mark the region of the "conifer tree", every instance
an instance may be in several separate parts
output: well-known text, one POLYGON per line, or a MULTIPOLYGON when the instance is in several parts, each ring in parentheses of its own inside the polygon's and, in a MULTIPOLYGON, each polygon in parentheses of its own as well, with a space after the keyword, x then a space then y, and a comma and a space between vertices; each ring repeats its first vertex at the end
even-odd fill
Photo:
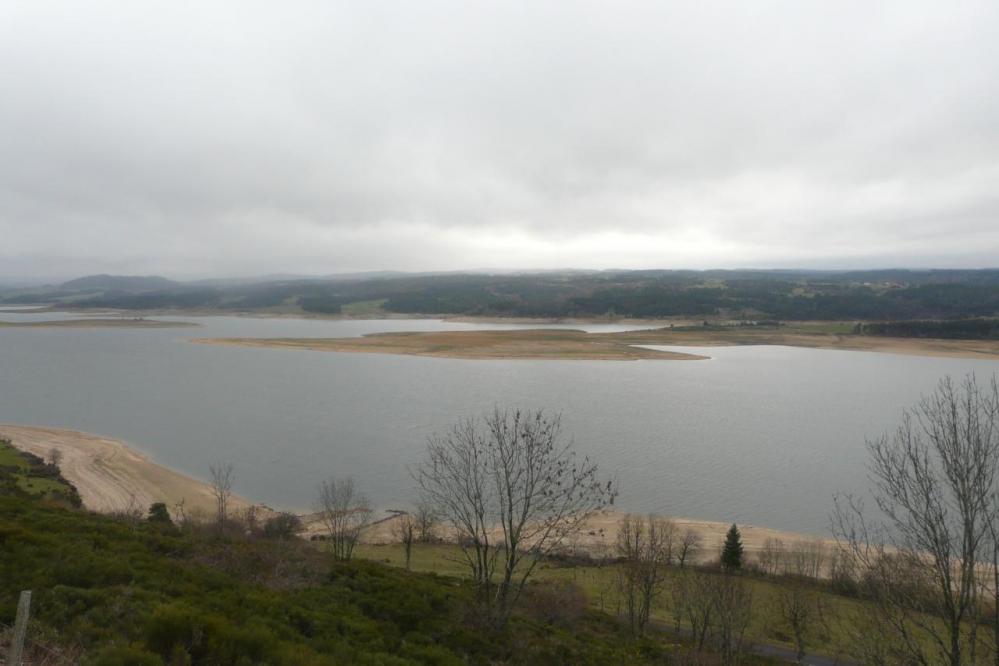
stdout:
POLYGON ((741 535, 735 523, 734 522, 727 533, 721 556, 721 563, 724 570, 731 571, 738 570, 741 568, 743 556, 743 547, 741 539, 741 535))

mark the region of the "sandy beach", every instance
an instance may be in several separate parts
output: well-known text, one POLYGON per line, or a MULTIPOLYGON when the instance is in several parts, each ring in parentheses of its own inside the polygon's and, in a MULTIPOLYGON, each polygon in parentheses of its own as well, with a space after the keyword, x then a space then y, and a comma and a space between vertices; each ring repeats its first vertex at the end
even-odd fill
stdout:
MULTIPOLYGON (((215 510, 214 499, 208 484, 158 464, 118 440, 76 431, 53 428, 0 424, 0 437, 9 439, 15 447, 46 459, 54 448, 62 453, 60 469, 64 477, 76 487, 86 508, 98 512, 122 511, 135 506, 144 512, 153 502, 165 502, 171 509, 182 500, 186 512, 203 512, 208 516, 215 510)), ((235 510, 252 505, 244 498, 234 496, 230 503, 235 510)))

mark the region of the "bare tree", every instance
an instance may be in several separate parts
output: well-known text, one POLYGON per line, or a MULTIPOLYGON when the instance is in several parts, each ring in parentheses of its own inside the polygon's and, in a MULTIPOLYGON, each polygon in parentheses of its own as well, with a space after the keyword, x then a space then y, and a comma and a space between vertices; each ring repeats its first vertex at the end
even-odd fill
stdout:
POLYGON ((119 504, 110 511, 110 515, 120 520, 133 526, 138 525, 143 519, 145 512, 135 493, 129 493, 128 498, 119 504))
POLYGON ((682 594, 685 605, 685 613, 691 629, 691 634, 695 648, 700 651, 704 648, 714 619, 715 605, 712 590, 712 576, 694 571, 690 571, 682 578, 684 586, 682 594))
POLYGON ((712 609, 712 624, 711 629, 712 637, 724 665, 737 664, 742 652, 745 633, 752 615, 752 591, 748 584, 742 577, 729 573, 709 576, 709 596, 712 609))
POLYGON ((439 518, 435 509, 431 503, 422 501, 417 504, 415 512, 413 515, 416 525, 417 539, 420 543, 433 543, 438 537, 437 530, 439 518))
POLYGON ((220 533, 224 532, 228 515, 229 504, 231 497, 234 478, 234 469, 231 463, 220 461, 210 464, 210 486, 216 502, 216 523, 220 533))
POLYGON ((828 556, 826 546, 819 540, 800 540, 793 543, 785 556, 784 573, 802 578, 818 579, 822 576, 828 556))
POLYGON ((773 577, 780 575, 784 570, 785 547, 781 539, 770 537, 765 540, 761 549, 758 555, 758 564, 762 572, 766 575, 773 577))
POLYGON ((816 591, 804 581, 799 579, 785 582, 777 587, 778 609, 781 617, 790 630, 796 647, 797 662, 802 663, 809 642, 822 617, 823 612, 821 598, 816 591))
POLYGON ((403 513, 398 515, 393 525, 393 536, 404 546, 405 567, 407 570, 411 568, 411 560, 413 545, 417 538, 418 534, 418 521, 414 516, 408 513, 403 513))
POLYGON ((689 574, 685 571, 681 570, 678 574, 672 577, 670 584, 670 610, 672 615, 674 632, 679 634, 682 622, 687 613, 688 596, 690 585, 687 579, 689 574))
POLYGON ((370 523, 372 512, 365 496, 356 490, 354 480, 350 477, 328 479, 320 484, 315 508, 326 530, 331 552, 335 560, 346 561, 350 560, 361 533, 370 523))
POLYGON ((502 626, 539 560, 559 546, 579 529, 585 519, 614 500, 612 482, 597 479, 597 466, 585 458, 577 458, 570 444, 562 440, 559 417, 549 417, 542 411, 495 412, 481 420, 467 419, 428 441, 426 457, 413 473, 425 499, 433 504, 453 528, 491 620, 502 626), (499 579, 494 586, 494 573, 499 579))
POLYGON ((673 546, 677 530, 673 521, 651 515, 644 517, 628 514, 623 517, 619 526, 617 542, 617 551, 621 561, 619 572, 619 588, 624 598, 632 633, 641 634, 648 622, 652 605, 656 597, 661 593, 666 576, 666 570, 672 560, 673 546))
POLYGON ((52 447, 49 452, 49 463, 53 466, 57 468, 59 467, 63 458, 63 454, 61 450, 55 447, 52 447))
POLYGON ((676 559, 678 566, 682 569, 688 561, 697 556, 702 546, 702 540, 699 534, 695 530, 688 528, 681 536, 676 545, 676 559))
POLYGON ((994 545, 992 526, 996 524, 993 499, 999 474, 999 390, 994 377, 988 388, 979 386, 971 375, 958 386, 949 377, 942 380, 933 394, 922 399, 915 408, 904 412, 901 426, 891 435, 868 443, 872 493, 885 520, 875 522, 865 517, 863 503, 850 496, 838 498, 832 520, 835 535, 857 561, 884 621, 877 627, 890 633, 885 644, 900 645, 908 663, 959 665, 972 662, 977 647, 981 589, 975 571, 981 555, 994 545))

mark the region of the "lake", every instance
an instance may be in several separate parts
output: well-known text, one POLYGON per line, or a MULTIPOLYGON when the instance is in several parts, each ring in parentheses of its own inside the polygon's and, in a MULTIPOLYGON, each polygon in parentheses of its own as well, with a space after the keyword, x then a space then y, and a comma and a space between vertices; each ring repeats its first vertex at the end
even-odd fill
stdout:
MULTIPOLYGON (((501 407, 540 407, 563 414, 563 431, 621 485, 621 509, 747 523, 825 535, 834 492, 861 492, 866 485, 864 441, 896 426, 902 409, 933 389, 940 377, 976 372, 981 378, 999 370, 999 361, 919 357, 876 353, 772 347, 674 348, 712 356, 706 361, 598 361, 468 360, 197 345, 188 338, 237 336, 340 337, 387 331, 535 328, 539 326, 480 324, 419 320, 342 321, 236 317, 160 317, 200 323, 193 329, 0 329, 0 422, 70 428, 123 439, 161 463, 202 478, 216 458, 235 463, 237 493, 279 508, 308 509, 317 485, 326 476, 350 474, 377 507, 409 506, 415 497, 407 468, 421 458, 427 437, 461 418, 501 407)), ((66 315, 25 311, 0 314, 6 322, 51 319, 66 315)), ((624 326, 572 326, 594 331, 626 330, 624 326)))

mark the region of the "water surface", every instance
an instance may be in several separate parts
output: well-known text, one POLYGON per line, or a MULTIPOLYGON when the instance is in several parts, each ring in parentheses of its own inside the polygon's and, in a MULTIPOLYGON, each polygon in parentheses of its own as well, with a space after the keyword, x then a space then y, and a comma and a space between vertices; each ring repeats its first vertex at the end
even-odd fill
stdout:
MULTIPOLYGON (((826 533, 832 494, 864 488, 865 440, 895 426, 901 410, 932 389, 941 376, 999 372, 999 362, 782 347, 670 348, 712 356, 710 361, 602 361, 474 360, 197 345, 188 338, 237 336, 338 337, 385 331, 458 330, 538 327, 415 320, 340 321, 233 317, 163 317, 199 323, 195 329, 0 329, 0 421, 71 428, 124 439, 162 463, 202 478, 216 458, 235 462, 237 492, 279 508, 308 509, 318 482, 328 475, 352 474, 378 507, 409 505, 414 495, 406 468, 420 459, 427 436, 461 418, 504 406, 539 407, 562 412, 564 428, 581 450, 619 480, 623 509, 757 524, 819 534, 826 533)), ((56 319, 56 313, 0 313, 0 320, 56 319)), ((595 331, 622 330, 627 327, 570 325, 595 331)))

